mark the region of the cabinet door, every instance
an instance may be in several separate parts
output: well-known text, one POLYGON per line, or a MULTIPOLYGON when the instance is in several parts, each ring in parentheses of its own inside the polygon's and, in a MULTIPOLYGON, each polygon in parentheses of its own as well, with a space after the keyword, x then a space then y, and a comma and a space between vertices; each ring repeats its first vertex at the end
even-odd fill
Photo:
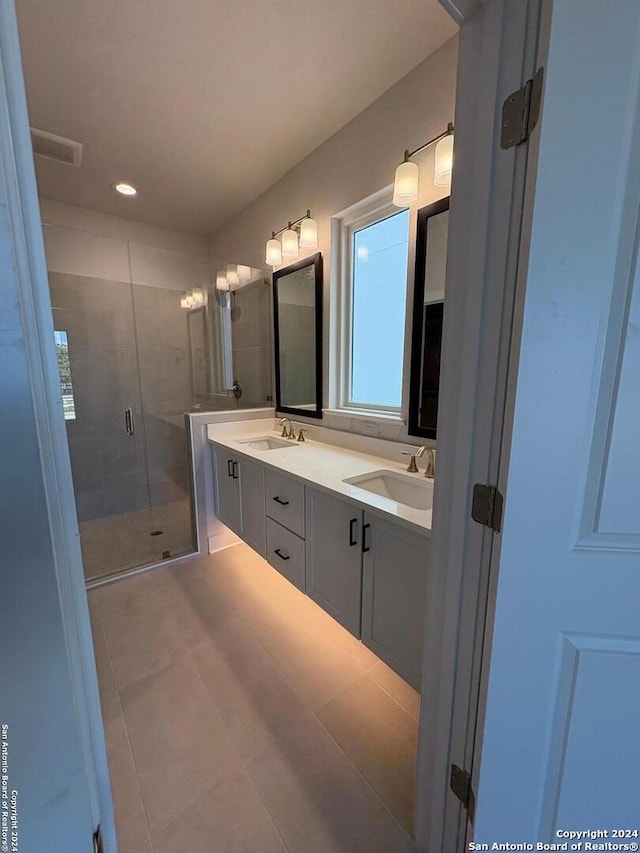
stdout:
POLYGON ((362 578, 362 563, 361 544, 363 512, 351 504, 306 487, 306 593, 355 636, 360 637, 362 578))
POLYGON ((216 513, 219 519, 239 536, 241 532, 241 526, 238 483, 239 479, 239 465, 234 455, 229 451, 222 448, 214 447, 214 455, 216 475, 216 513))
POLYGON ((258 553, 264 557, 266 549, 266 530, 264 466, 245 460, 240 460, 239 465, 239 488, 242 538, 258 553))
POLYGON ((429 538, 369 514, 365 514, 365 543, 363 567, 362 641, 416 689, 420 691, 425 625, 425 612, 429 538))

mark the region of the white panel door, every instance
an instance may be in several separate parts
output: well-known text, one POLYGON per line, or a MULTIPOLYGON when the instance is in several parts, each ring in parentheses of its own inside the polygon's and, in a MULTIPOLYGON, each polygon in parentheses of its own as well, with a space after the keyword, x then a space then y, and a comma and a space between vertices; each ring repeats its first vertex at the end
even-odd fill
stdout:
POLYGON ((474 841, 559 842, 558 831, 603 830, 611 834, 616 829, 640 830, 640 291, 638 263, 640 180, 640 4, 635 0, 563 0, 553 5, 528 264, 520 357, 499 570, 497 598, 474 841))

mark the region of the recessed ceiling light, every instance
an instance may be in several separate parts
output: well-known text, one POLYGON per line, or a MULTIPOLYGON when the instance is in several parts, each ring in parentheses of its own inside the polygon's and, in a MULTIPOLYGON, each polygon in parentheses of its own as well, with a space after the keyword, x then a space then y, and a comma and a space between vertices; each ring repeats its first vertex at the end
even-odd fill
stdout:
POLYGON ((118 181, 112 185, 114 190, 123 195, 128 196, 135 196, 138 192, 136 188, 131 184, 125 181, 118 181))

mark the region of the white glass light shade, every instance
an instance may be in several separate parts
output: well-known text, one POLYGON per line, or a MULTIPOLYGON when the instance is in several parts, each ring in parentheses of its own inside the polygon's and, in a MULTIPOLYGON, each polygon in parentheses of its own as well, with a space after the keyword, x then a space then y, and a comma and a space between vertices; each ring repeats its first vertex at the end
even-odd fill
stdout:
POLYGON ((299 245, 301 249, 310 250, 314 250, 318 248, 317 230, 317 222, 311 218, 304 218, 300 225, 300 232, 299 245))
POLYGON ((187 305, 188 308, 192 308, 195 307, 195 300, 192 293, 190 291, 185 297, 187 305))
POLYGON ((189 302, 187 297, 186 295, 181 298, 180 303, 180 307, 185 309, 189 308, 189 302))
POLYGON ((197 287, 192 290, 192 297, 194 301, 194 304, 196 307, 204 304, 204 294, 202 288, 197 287))
POLYGON ((217 290, 224 291, 228 290, 229 287, 225 273, 219 270, 216 275, 216 286, 217 290))
POLYGON ((411 161, 405 161, 397 167, 395 174, 393 200, 393 204, 400 207, 406 207, 416 202, 418 197, 419 171, 417 164, 411 161))
POLYGON ((226 268, 226 275, 227 281, 230 287, 239 285, 239 278, 237 269, 235 264, 228 264, 226 268))
POLYGON ((240 283, 244 284, 250 281, 251 277, 251 269, 249 266, 238 264, 237 267, 237 272, 240 283))
POLYGON ((454 139, 453 134, 449 134, 437 143, 435 151, 435 164, 434 185, 440 187, 449 187, 451 180, 453 159, 454 139))
POLYGON ((282 263, 282 251, 280 241, 273 237, 272 239, 268 240, 266 246, 266 254, 265 258, 266 264, 274 267, 282 263))
POLYGON ((282 257, 289 259, 296 259, 299 255, 298 234, 292 229, 286 229, 282 235, 282 257))

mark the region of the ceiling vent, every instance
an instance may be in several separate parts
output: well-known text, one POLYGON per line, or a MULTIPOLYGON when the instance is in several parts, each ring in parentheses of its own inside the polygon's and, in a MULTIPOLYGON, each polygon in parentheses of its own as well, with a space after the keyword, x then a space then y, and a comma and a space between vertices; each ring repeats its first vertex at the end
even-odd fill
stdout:
POLYGON ((53 161, 77 168, 81 164, 83 148, 83 144, 36 128, 30 128, 33 150, 34 154, 53 161))

